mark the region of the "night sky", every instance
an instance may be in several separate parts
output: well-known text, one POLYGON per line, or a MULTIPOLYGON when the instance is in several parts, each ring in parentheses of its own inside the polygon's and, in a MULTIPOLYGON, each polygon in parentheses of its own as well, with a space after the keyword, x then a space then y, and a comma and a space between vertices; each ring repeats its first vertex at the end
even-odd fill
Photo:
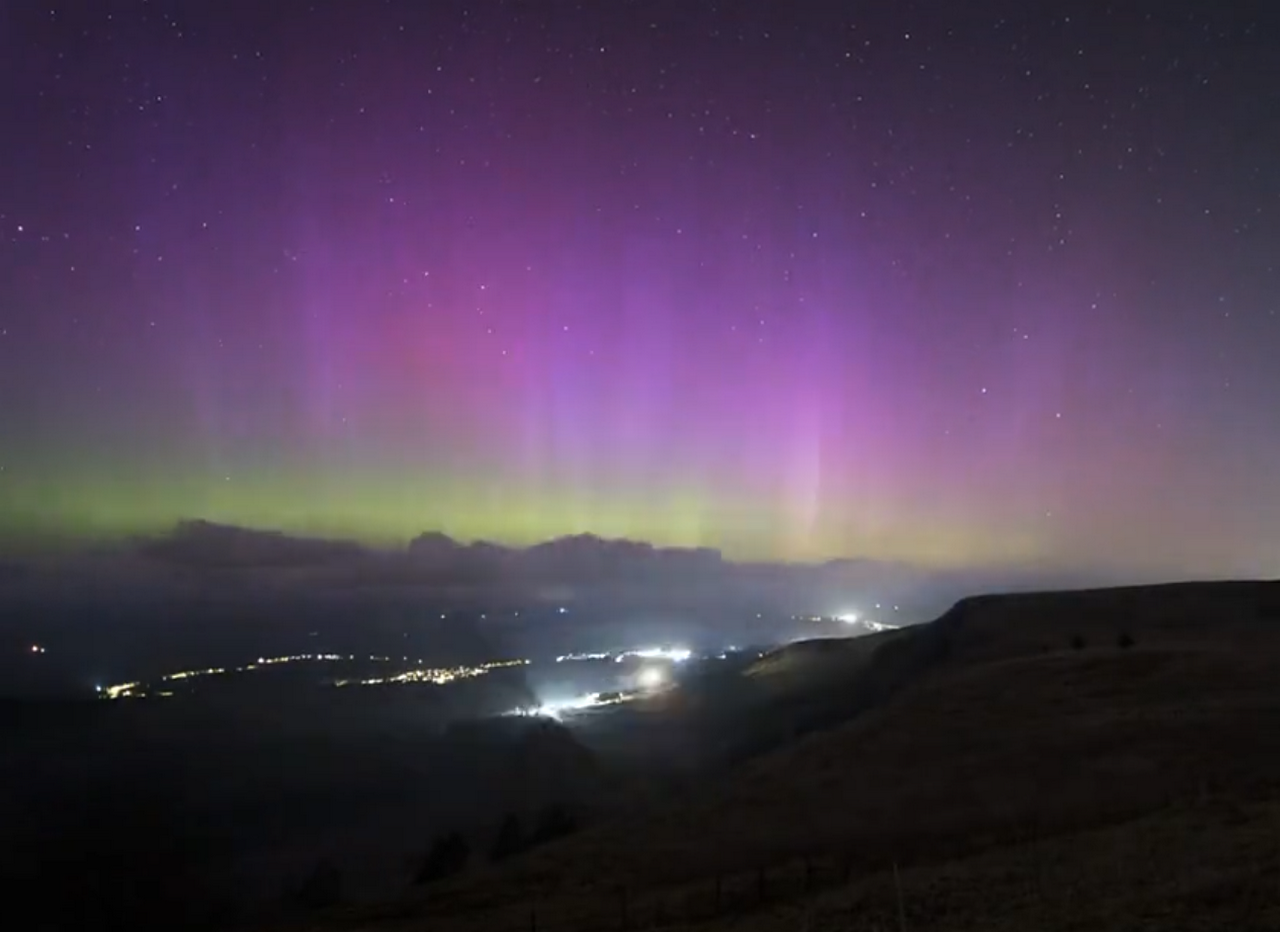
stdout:
POLYGON ((187 516, 391 544, 429 529, 520 544, 576 531, 718 547, 737 559, 873 556, 948 567, 998 563, 1159 568, 1175 575, 1276 574, 1280 531, 1280 25, 1264 4, 948 2, 442 2, 438 0, 12 2, 0 6, 0 524, 16 536, 91 538, 155 531, 187 516))

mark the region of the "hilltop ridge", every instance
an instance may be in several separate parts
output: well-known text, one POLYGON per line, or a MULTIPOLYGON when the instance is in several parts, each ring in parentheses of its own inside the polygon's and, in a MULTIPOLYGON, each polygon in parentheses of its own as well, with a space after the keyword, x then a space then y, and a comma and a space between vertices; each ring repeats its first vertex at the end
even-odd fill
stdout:
MULTIPOLYGON (((1241 834, 1279 823, 1274 793, 1280 782, 1280 705, 1272 680, 1280 654, 1280 583, 1227 582, 966 598, 931 624, 861 639, 841 648, 791 647, 774 659, 809 654, 788 673, 821 668, 809 701, 828 715, 793 740, 660 807, 617 818, 497 869, 481 868, 400 911, 435 928, 508 928, 535 903, 549 930, 617 927, 615 890, 625 888, 636 925, 674 923, 689 899, 740 876, 763 876, 788 864, 840 862, 844 876, 820 894, 793 891, 785 910, 770 900, 739 906, 759 928, 783 928, 798 908, 834 915, 848 902, 874 901, 888 871, 899 873, 911 914, 936 922, 928 928, 995 928, 1015 915, 1043 929, 1065 927, 1076 917, 1060 890, 1020 891, 1016 902, 940 903, 941 878, 968 876, 999 894, 1030 840, 1053 849, 1079 903, 1093 883, 1117 921, 1145 921, 1156 912, 1216 923, 1276 914, 1276 895, 1261 893, 1280 868, 1280 845, 1240 858, 1241 834), (1118 894, 1092 864, 1115 848, 1177 837, 1183 826, 1195 826, 1197 848, 1222 858, 1212 873, 1200 876, 1190 855, 1180 861, 1177 890, 1127 855, 1124 867, 1142 891, 1118 894), (1240 901, 1205 899, 1199 892, 1224 878, 1250 895, 1240 901)), ((409 928, 385 916, 333 915, 330 927, 409 928)), ((712 926, 729 918, 711 912, 699 918, 712 926)))

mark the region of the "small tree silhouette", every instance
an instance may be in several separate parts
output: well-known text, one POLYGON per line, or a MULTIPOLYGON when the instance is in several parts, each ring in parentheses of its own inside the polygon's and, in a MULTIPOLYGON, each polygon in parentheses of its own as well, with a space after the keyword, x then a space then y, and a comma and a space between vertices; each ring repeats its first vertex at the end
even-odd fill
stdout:
POLYGON ((528 847, 528 841, 525 836, 522 823, 517 815, 509 812, 502 820, 490 851, 490 859, 494 861, 500 861, 520 853, 528 847))
POLYGON ((461 872, 465 868, 470 852, 469 846, 461 833, 454 831, 438 837, 433 843, 425 857, 415 877, 415 884, 427 884, 461 872))
POLYGON ((1087 645, 1087 641, 1084 636, 1076 634, 1072 637, 1070 642, 1071 646, 1074 650, 1083 650, 1087 645))
POLYGON ((1122 632, 1117 639, 1117 645, 1122 649, 1127 649, 1133 647, 1137 641, 1127 632, 1122 632))
POLYGON ((555 804, 544 810, 533 833, 532 844, 542 844, 575 832, 580 827, 577 820, 563 805, 555 804))

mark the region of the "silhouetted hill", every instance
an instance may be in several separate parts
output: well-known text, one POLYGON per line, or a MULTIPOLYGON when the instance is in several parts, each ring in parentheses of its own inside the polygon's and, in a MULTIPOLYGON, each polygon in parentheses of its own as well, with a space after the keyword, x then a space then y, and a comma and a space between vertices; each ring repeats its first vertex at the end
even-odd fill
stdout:
POLYGON ((556 538, 524 548, 505 547, 487 542, 480 542, 464 545, 439 532, 426 532, 408 543, 408 554, 422 566, 443 574, 464 574, 470 577, 513 575, 547 584, 587 582, 597 583, 661 573, 689 576, 719 571, 723 563, 720 553, 712 549, 656 547, 652 544, 622 539, 606 539, 587 534, 556 538))
POLYGON ((533 573, 557 581, 571 582, 641 576, 655 572, 692 575, 713 573, 722 569, 723 561, 719 551, 707 548, 670 548, 622 539, 610 540, 587 534, 552 539, 524 550, 524 557, 533 573))
POLYGON ((140 549, 144 555, 164 561, 207 567, 251 567, 260 568, 308 566, 338 562, 362 557, 366 552, 358 545, 351 542, 289 536, 276 531, 256 530, 198 520, 181 522, 170 534, 144 541, 140 549))
POLYGON ((320 539, 196 520, 184 522, 168 533, 111 547, 50 552, 1 584, 6 593, 59 590, 73 577, 92 583, 126 580, 139 587, 177 584, 194 590, 207 585, 325 590, 427 587, 448 598, 513 605, 585 603, 592 600, 615 611, 624 609, 768 620, 854 611, 872 621, 905 624, 932 617, 966 593, 988 589, 1026 589, 1062 585, 1058 579, 1027 567, 996 566, 944 572, 894 561, 855 559, 815 563, 743 562, 728 559, 712 548, 659 546, 646 542, 575 534, 520 548, 486 541, 460 542, 439 531, 423 532, 402 549, 366 547, 350 541, 320 539))
POLYGON ((1280 657, 1280 584, 1243 582, 981 597, 963 600, 935 622, 838 646, 798 646, 761 661, 743 673, 742 680, 774 679, 782 703, 801 700, 831 716, 812 732, 662 805, 615 820, 486 873, 464 878, 395 921, 364 913, 332 918, 331 927, 384 928, 516 929, 536 903, 539 928, 562 931, 620 927, 618 889, 626 888, 629 921, 637 927, 696 919, 707 927, 840 928, 1016 929, 1270 927, 1280 916, 1280 848, 1274 826, 1280 825, 1280 695, 1273 684, 1280 657))

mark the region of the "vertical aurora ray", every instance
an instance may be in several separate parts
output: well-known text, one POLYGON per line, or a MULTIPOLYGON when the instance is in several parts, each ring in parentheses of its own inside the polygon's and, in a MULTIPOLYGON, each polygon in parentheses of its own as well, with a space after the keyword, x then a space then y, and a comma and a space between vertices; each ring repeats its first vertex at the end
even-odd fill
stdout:
MULTIPOLYGON (((1257 91, 1274 55, 1263 41, 1234 49, 1213 83, 1188 89, 1186 73, 1115 53, 1146 27, 1087 10, 1065 22, 1008 5, 1007 19, 1028 24, 1024 42, 960 14, 923 23, 896 7, 776 6, 746 21, 731 6, 683 18, 613 5, 581 18, 432 4, 305 5, 169 11, 177 26, 120 10, 107 28, 90 13, 13 13, 0 60, 5 138, 22 139, 0 158, 0 527, 17 536, 117 537, 196 517, 397 544, 427 529, 521 543, 579 531, 721 547, 730 557, 792 559, 867 556, 960 566, 1007 560, 1071 567, 1107 563, 1205 574, 1264 571, 1277 551, 1276 317, 1274 123, 1257 91)), ((1205 24, 1165 23, 1170 60, 1214 59, 1202 36, 1237 29, 1226 14, 1205 12, 1205 24)))

